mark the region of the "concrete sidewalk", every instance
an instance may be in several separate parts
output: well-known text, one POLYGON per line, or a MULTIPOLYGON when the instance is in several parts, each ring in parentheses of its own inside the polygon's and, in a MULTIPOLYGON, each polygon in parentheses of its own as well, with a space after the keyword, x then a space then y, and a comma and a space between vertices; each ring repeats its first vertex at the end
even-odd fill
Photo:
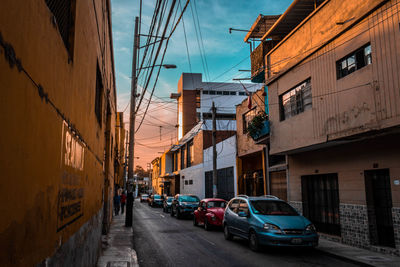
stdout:
POLYGON ((356 264, 360 266, 368 266, 391 267, 396 267, 400 266, 400 257, 388 255, 376 252, 347 245, 337 242, 330 241, 322 238, 320 238, 319 243, 318 250, 331 256, 356 264))
POLYGON ((103 249, 102 254, 99 258, 97 264, 98 267, 120 267, 124 266, 129 267, 138 266, 137 256, 135 250, 133 250, 133 232, 132 227, 125 227, 125 214, 114 217, 111 225, 110 230, 107 236, 103 236, 102 245, 103 249))

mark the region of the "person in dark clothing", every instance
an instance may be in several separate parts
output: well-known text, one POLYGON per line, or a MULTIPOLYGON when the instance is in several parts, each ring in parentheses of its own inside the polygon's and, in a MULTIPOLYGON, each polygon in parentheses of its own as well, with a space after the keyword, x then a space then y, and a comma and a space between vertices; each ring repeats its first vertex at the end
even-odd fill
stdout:
POLYGON ((124 210, 126 202, 126 197, 125 192, 122 192, 121 197, 121 214, 124 214, 124 210))
POLYGON ((120 206, 121 198, 118 194, 119 193, 115 193, 114 198, 114 209, 116 217, 118 215, 119 215, 120 206))

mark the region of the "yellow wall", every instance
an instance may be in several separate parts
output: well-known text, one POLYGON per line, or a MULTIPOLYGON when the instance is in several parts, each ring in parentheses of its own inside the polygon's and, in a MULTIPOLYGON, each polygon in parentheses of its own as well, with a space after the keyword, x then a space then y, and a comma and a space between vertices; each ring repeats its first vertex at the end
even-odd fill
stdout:
POLYGON ((0 121, 3 126, 0 135, 0 159, 1 181, 0 189, 2 218, 0 222, 0 266, 31 266, 51 257, 74 234, 87 222, 103 210, 103 190, 107 192, 104 198, 111 197, 113 181, 113 163, 110 142, 105 143, 106 119, 106 100, 108 96, 110 106, 109 125, 110 135, 115 141, 115 110, 116 106, 112 50, 109 23, 109 1, 95 0, 95 9, 92 1, 76 1, 74 45, 73 59, 69 61, 68 54, 57 28, 52 23, 52 14, 44 1, 29 0, 23 1, 5 0, 1 2, 0 17, 0 31, 2 39, 0 47, 0 121), (103 119, 101 128, 95 117, 96 67, 98 61, 102 73, 103 91, 103 119), (83 148, 84 159, 80 166, 75 160, 73 164, 66 159, 66 155, 78 157, 81 153, 66 153, 67 136, 70 134, 75 145, 83 148), (23 67, 23 71, 18 71, 17 66, 11 67, 4 57, 6 43, 10 44, 23 67), (60 208, 73 202, 80 204, 82 208, 67 218, 60 218, 60 208), (60 200, 61 192, 75 189, 76 195, 67 201, 60 200), (38 89, 39 84, 49 99, 41 98, 38 89), (110 188, 104 188, 105 174, 110 188), (104 174, 103 166, 109 166, 108 173, 104 174), (68 126, 74 128, 78 134, 68 130, 68 126), (109 151, 104 162, 104 150, 109 151), (67 223, 73 217, 75 221, 67 223), (98 26, 95 18, 97 12, 98 26))

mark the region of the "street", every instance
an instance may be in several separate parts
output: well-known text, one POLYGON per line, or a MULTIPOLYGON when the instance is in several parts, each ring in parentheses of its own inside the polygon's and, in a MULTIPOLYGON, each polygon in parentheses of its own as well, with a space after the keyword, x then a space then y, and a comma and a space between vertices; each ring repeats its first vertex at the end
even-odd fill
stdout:
POLYGON ((247 241, 237 238, 232 241, 226 241, 221 230, 215 229, 208 232, 204 230, 202 226, 194 227, 191 218, 179 220, 169 214, 163 212, 161 208, 151 208, 145 203, 141 203, 137 200, 134 205, 133 220, 134 238, 133 236, 134 249, 136 250, 140 266, 256 266, 355 266, 351 264, 328 256, 316 250, 295 249, 281 248, 265 248, 260 252, 256 253, 251 251, 247 245, 247 241))

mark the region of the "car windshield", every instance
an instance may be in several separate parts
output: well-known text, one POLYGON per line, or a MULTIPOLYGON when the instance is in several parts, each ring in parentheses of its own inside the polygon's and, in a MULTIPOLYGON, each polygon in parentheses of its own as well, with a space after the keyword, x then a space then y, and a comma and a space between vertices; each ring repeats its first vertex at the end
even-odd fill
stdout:
POLYGON ((168 202, 172 202, 173 198, 171 197, 169 197, 169 199, 168 197, 166 201, 168 202))
POLYGON ((159 195, 154 195, 154 199, 161 199, 161 196, 159 195))
POLYGON ((261 200, 254 200, 249 202, 251 203, 255 214, 256 213, 257 213, 265 215, 276 215, 293 216, 297 216, 298 214, 290 205, 285 202, 281 201, 261 200))
POLYGON ((199 199, 195 196, 180 196, 179 199, 179 201, 186 202, 199 202, 199 199))
POLYGON ((142 197, 148 197, 148 195, 147 194, 143 194, 142 197))
POLYGON ((226 203, 222 201, 210 201, 207 203, 207 207, 210 208, 224 208, 226 207, 226 203))

